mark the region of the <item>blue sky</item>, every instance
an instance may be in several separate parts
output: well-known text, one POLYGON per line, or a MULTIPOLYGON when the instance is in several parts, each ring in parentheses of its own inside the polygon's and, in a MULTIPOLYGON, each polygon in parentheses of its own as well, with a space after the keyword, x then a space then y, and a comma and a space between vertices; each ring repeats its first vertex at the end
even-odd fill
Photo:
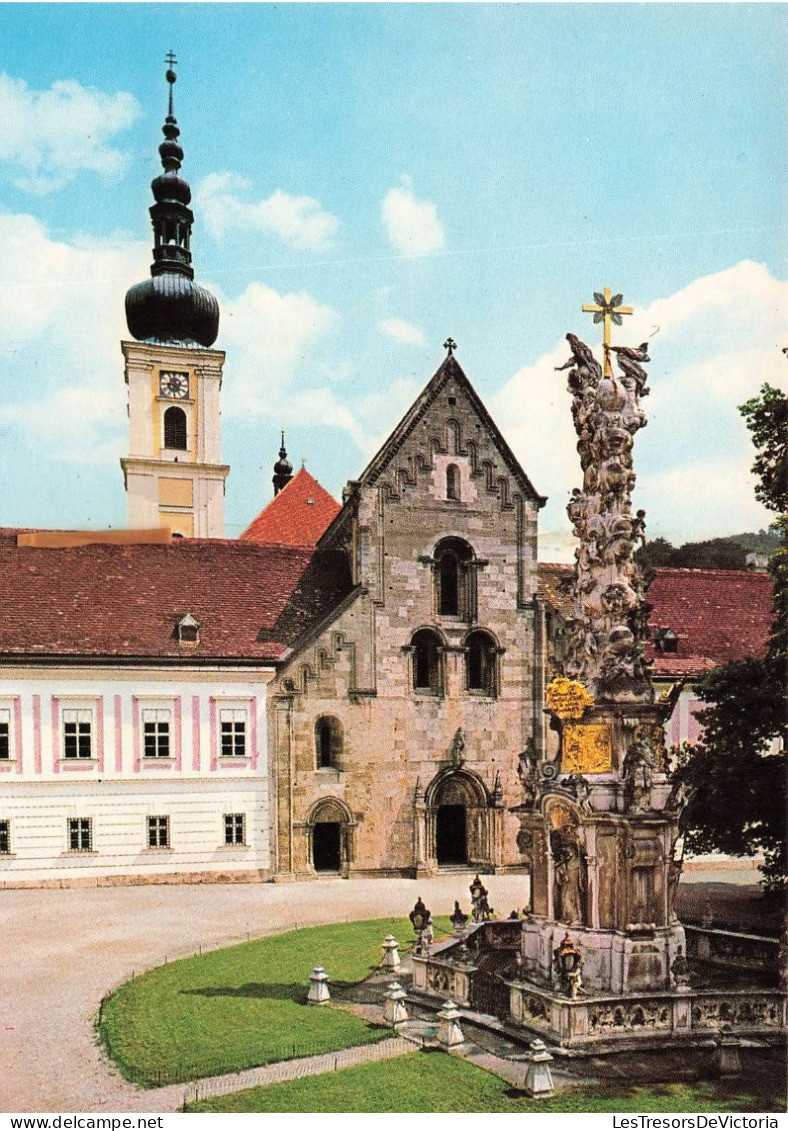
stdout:
POLYGON ((564 502, 580 478, 563 376, 552 372, 568 355, 562 338, 569 329, 596 345, 600 334, 579 307, 608 284, 637 309, 615 340, 633 343, 653 337, 648 427, 637 439, 638 504, 648 509, 648 531, 679 541, 765 526, 770 516, 752 500, 750 440, 735 408, 766 380, 781 384, 786 373, 786 132, 785 7, 771 4, 269 5, 4 4, 0 14, 0 525, 117 526, 126 523, 120 458, 127 444, 121 350, 124 290, 149 273, 149 189, 166 101, 163 55, 172 46, 179 58, 176 104, 196 217, 193 247, 197 278, 216 292, 223 310, 218 346, 227 350, 222 447, 232 470, 227 489, 227 534, 237 535, 268 498, 280 426, 287 430, 288 448, 336 495, 356 475, 440 363, 448 334, 458 340, 458 358, 548 503, 541 515, 545 558, 569 554, 564 502))

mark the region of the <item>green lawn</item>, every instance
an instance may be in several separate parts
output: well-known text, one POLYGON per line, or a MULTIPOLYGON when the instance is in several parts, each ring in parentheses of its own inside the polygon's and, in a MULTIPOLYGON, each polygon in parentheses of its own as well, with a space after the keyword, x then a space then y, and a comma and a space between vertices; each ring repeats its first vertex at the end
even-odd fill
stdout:
POLYGON ((390 1030, 367 1023, 340 1006, 306 1006, 309 973, 315 965, 324 964, 332 982, 348 984, 362 980, 381 959, 381 940, 391 931, 405 946, 414 936, 406 919, 382 919, 298 930, 167 964, 131 980, 104 1001, 98 1027, 103 1046, 127 1078, 146 1086, 156 1086, 239 1070, 297 1056, 317 1054, 374 1041, 390 1035, 390 1030))
POLYGON ((725 1083, 718 1082, 627 1087, 622 1085, 574 1088, 544 1100, 534 1101, 490 1073, 442 1052, 419 1052, 403 1057, 223 1096, 188 1105, 187 1112, 238 1112, 447 1113, 607 1112, 614 1113, 729 1112, 783 1110, 779 1096, 768 1102, 763 1096, 736 1095, 748 1086, 741 1080, 725 1083))

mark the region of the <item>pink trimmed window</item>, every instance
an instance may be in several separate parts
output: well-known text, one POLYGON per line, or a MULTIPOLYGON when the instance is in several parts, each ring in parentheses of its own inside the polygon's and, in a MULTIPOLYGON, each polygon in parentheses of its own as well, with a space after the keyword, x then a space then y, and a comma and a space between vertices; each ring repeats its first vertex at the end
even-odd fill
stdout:
POLYGON ((248 711, 244 708, 220 708, 220 728, 221 756, 241 758, 246 757, 248 753, 247 745, 248 711))
POLYGON ((171 758, 171 711, 167 708, 143 708, 142 712, 143 734, 143 752, 145 758, 171 758))
POLYGON ((62 716, 63 758, 68 759, 91 759, 93 755, 93 708, 63 708, 62 716))
POLYGON ((10 708, 0 708, 0 760, 11 760, 11 712, 10 708))

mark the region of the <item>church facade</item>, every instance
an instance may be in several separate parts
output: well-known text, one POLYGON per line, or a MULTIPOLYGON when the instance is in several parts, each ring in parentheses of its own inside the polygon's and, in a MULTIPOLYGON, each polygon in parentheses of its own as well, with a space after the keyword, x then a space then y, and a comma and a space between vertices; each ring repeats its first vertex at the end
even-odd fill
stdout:
POLYGON ((508 810, 518 801, 517 757, 527 744, 541 740, 542 622, 536 583, 537 510, 543 503, 487 413, 450 350, 447 359, 360 478, 347 484, 343 506, 320 540, 316 553, 340 554, 348 575, 347 598, 300 640, 279 668, 270 696, 271 765, 275 787, 277 873, 300 878, 324 869, 348 875, 426 875, 444 866, 496 871, 519 868, 515 820, 508 810))

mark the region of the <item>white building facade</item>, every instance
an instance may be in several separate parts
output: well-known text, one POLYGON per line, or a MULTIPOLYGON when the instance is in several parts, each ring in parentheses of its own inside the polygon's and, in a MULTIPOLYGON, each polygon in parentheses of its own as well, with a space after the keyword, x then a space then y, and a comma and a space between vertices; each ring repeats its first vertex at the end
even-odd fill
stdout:
POLYGON ((0 886, 37 886, 135 882, 265 880, 271 875, 270 799, 266 723, 266 685, 273 676, 273 668, 227 668, 193 671, 153 665, 149 667, 0 667, 0 886))

